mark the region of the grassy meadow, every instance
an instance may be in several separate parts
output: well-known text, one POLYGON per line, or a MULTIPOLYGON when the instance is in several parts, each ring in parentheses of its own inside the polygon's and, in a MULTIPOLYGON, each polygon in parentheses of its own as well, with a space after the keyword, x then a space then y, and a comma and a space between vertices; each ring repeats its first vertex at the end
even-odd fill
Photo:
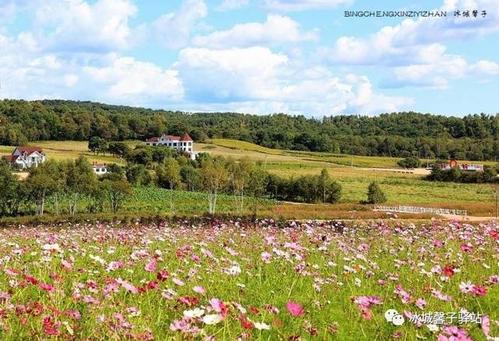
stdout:
MULTIPOLYGON (((423 180, 421 175, 401 172, 396 165, 399 158, 340 155, 336 154, 279 150, 267 148, 243 141, 220 139, 214 139, 206 143, 195 144, 195 151, 239 159, 245 157, 260 162, 267 171, 284 177, 317 174, 325 167, 329 174, 342 185, 343 191, 340 205, 314 205, 301 205, 283 203, 280 212, 287 212, 286 216, 294 214, 299 218, 315 212, 326 217, 339 213, 338 208, 342 211, 341 216, 348 216, 350 211, 359 211, 359 202, 365 199, 368 184, 372 181, 379 182, 388 199, 389 206, 399 204, 464 209, 468 210, 470 215, 491 216, 495 214, 494 196, 492 186, 485 184, 470 184, 431 182, 423 180)), ((49 158, 58 160, 67 159, 74 159, 82 155, 86 157, 92 162, 116 163, 123 164, 123 161, 110 155, 96 155, 88 151, 86 141, 42 141, 34 144, 43 148, 49 158)), ((150 200, 137 200, 127 207, 133 210, 139 207, 148 210, 158 210, 157 207, 148 207, 150 200)), ((13 147, 0 146, 0 154, 9 154, 13 147)), ((178 211, 188 210, 179 198, 178 211)), ((194 199, 186 202, 197 207, 199 200, 194 199)), ((221 204, 222 210, 231 211, 222 199, 221 204)), ((132 146, 142 142, 138 141, 127 141, 132 146)), ((158 195, 151 192, 151 196, 158 195)))

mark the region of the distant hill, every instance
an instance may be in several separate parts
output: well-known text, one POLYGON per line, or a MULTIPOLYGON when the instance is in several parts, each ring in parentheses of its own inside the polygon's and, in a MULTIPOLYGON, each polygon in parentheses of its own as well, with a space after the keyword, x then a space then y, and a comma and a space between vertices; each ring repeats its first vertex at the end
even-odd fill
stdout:
POLYGON ((111 140, 143 139, 166 132, 175 135, 187 132, 198 142, 210 138, 224 138, 241 140, 272 148, 305 151, 315 151, 374 156, 391 156, 402 157, 413 155, 423 158, 450 158, 476 160, 497 160, 499 156, 499 114, 493 115, 478 114, 459 117, 437 115, 412 112, 388 113, 373 117, 360 115, 338 115, 317 119, 283 114, 259 115, 232 113, 189 113, 110 105, 100 103, 58 100, 29 101, 15 100, 2 100, 0 104, 0 144, 17 145, 40 140, 87 140, 92 136, 98 136, 111 140))

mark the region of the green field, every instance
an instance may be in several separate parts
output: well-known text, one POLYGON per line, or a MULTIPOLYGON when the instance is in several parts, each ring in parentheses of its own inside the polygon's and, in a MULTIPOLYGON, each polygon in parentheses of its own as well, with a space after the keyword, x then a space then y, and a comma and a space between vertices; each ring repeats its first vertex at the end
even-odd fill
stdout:
MULTIPOLYGON (((319 174, 323 167, 327 169, 331 177, 340 182, 343 188, 341 203, 348 204, 356 204, 365 199, 365 195, 368 184, 372 181, 378 181, 388 197, 388 204, 392 205, 399 204, 466 209, 473 215, 490 216, 495 214, 495 206, 493 202, 493 190, 491 186, 486 184, 467 184, 430 182, 423 180, 421 175, 397 172, 396 164, 399 158, 339 155, 328 153, 321 153, 279 150, 267 148, 243 141, 220 139, 214 139, 206 143, 195 143, 195 151, 239 159, 246 157, 254 161, 260 162, 267 171, 282 176, 287 177, 311 174, 319 174)), ((58 160, 67 159, 74 159, 82 155, 86 157, 92 162, 123 163, 123 161, 110 155, 98 155, 88 152, 86 141, 44 141, 33 144, 43 148, 49 158, 58 160)), ((0 146, 0 154, 9 154, 14 147, 0 146)), ((132 147, 141 141, 127 141, 132 147)), ((179 212, 187 208, 179 205, 179 212)), ((134 209, 142 205, 129 207, 134 209)), ((162 200, 155 197, 154 201, 162 200)), ((485 164, 494 164, 492 161, 485 164)))

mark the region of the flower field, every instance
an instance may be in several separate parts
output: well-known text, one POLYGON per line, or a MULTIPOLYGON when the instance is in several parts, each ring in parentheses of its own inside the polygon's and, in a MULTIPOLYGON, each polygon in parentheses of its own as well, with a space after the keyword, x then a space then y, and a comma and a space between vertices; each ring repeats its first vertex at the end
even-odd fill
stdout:
POLYGON ((430 223, 418 226, 408 224, 390 226, 384 222, 358 222, 351 226, 330 222, 289 222, 284 225, 267 219, 256 222, 208 220, 194 223, 188 221, 155 225, 81 225, 28 228, 23 227, 0 230, 0 340, 33 339, 142 340, 192 339, 223 340, 290 340, 327 339, 348 340, 431 339, 446 340, 491 340, 499 335, 499 266, 499 228, 495 225, 471 225, 456 223, 430 223))

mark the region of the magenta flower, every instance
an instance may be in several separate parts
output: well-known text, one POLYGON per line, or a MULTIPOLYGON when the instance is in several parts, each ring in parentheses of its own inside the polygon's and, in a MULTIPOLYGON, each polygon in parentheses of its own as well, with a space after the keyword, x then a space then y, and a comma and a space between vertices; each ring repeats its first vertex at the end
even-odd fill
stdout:
POLYGON ((145 265, 144 270, 148 272, 155 272, 156 270, 157 264, 157 260, 154 258, 153 258, 145 265))
POLYGON ((288 300, 287 307, 288 311, 291 315, 296 317, 299 316, 303 316, 304 314, 304 308, 298 303, 290 300, 289 302, 288 300))

